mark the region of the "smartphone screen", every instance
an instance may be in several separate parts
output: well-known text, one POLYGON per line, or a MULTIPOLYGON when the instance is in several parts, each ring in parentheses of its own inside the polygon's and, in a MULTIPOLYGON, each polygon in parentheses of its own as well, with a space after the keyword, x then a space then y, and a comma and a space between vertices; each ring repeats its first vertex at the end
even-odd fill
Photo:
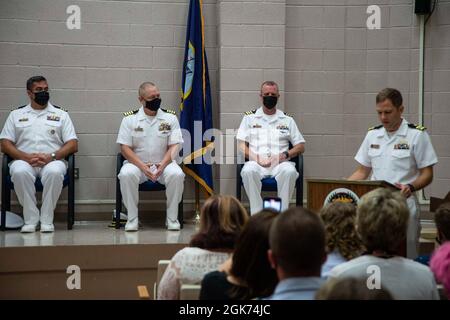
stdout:
POLYGON ((272 209, 278 212, 282 211, 281 210, 281 199, 276 197, 272 197, 268 198, 264 198, 263 201, 263 209, 272 209))

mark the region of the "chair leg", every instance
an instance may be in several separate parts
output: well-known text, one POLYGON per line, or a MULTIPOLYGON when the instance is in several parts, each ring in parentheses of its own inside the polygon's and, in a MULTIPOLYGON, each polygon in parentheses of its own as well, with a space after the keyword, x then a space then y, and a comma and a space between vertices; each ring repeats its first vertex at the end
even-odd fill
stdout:
POLYGON ((299 179, 296 184, 296 206, 303 207, 303 180, 301 179, 299 179))
POLYGON ((68 190, 68 210, 67 225, 67 229, 72 231, 74 223, 75 216, 74 218, 75 212, 75 189, 74 182, 71 177, 71 181, 69 181, 68 190))
POLYGON ((5 196, 5 192, 6 191, 2 190, 2 196, 1 213, 1 230, 4 231, 6 230, 6 211, 5 196))
POLYGON ((6 187, 6 183, 3 183, 2 188, 2 193, 1 198, 2 196, 1 213, 0 221, 1 223, 1 230, 4 231, 6 230, 6 211, 10 211, 10 204, 11 190, 7 185, 6 187))
POLYGON ((239 201, 243 201, 240 199, 242 198, 241 185, 242 182, 241 179, 237 178, 236 181, 236 197, 239 201))
POLYGON ((67 228, 68 230, 72 230, 73 229, 74 221, 74 196, 69 189, 68 202, 68 211, 67 224, 67 228))
POLYGON ((8 189, 7 193, 6 191, 6 203, 5 201, 6 207, 6 211, 11 211, 11 189, 8 189))
POLYGON ((184 225, 184 220, 183 203, 183 196, 178 206, 178 220, 180 224, 180 228, 182 229, 184 225))
POLYGON ((115 222, 115 227, 116 229, 120 229, 120 214, 122 210, 122 196, 120 187, 120 183, 118 178, 116 178, 116 203, 115 222))

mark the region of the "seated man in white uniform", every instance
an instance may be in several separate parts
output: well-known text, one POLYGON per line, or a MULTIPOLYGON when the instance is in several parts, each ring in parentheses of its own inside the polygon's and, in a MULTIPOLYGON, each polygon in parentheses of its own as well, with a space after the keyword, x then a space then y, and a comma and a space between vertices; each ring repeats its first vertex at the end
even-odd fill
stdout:
POLYGON ((265 177, 274 177, 277 182, 278 195, 282 202, 282 211, 287 209, 295 187, 295 183, 299 174, 296 170, 294 162, 288 160, 305 151, 305 141, 293 118, 289 116, 281 110, 277 110, 276 106, 279 96, 278 85, 272 81, 266 81, 261 86, 260 94, 262 106, 255 110, 246 112, 237 133, 237 137, 239 148, 249 160, 245 163, 241 172, 244 188, 249 198, 251 215, 261 211, 263 207, 261 192, 262 184, 261 180, 265 177), (289 151, 289 142, 293 146, 289 151))
POLYGON ((120 146, 122 155, 127 158, 118 176, 124 203, 128 211, 128 220, 125 226, 125 231, 138 231, 138 218, 139 184, 149 180, 163 184, 166 188, 167 210, 166 225, 169 230, 180 230, 180 225, 177 219, 178 213, 178 205, 182 198, 185 174, 175 160, 183 140, 178 120, 174 112, 160 108, 161 101, 159 89, 152 82, 144 82, 139 88, 139 100, 142 105, 139 109, 124 113, 125 117, 122 121, 119 132, 117 142, 120 146))
POLYGON ((24 224, 20 232, 26 233, 35 232, 40 221, 40 232, 54 232, 53 220, 55 208, 63 186, 64 176, 67 170, 67 164, 63 159, 68 155, 78 151, 78 141, 73 124, 67 112, 49 102, 49 87, 46 79, 41 76, 33 76, 27 82, 27 93, 30 99, 30 103, 11 112, 7 119, 0 135, 2 152, 14 159, 10 164, 10 174, 19 203, 23 206, 24 224), (37 207, 35 183, 37 176, 41 179, 43 189, 41 213, 37 207))

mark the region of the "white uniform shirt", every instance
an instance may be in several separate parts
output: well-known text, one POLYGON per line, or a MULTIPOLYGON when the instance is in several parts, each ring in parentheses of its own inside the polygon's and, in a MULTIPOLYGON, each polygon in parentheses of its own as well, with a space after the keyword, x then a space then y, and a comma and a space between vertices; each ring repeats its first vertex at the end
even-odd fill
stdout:
POLYGON ((166 112, 161 109, 158 110, 153 120, 145 114, 143 107, 141 107, 138 112, 124 117, 120 127, 118 137, 116 143, 130 146, 140 159, 143 162, 159 163, 164 157, 169 145, 182 144, 183 140, 178 120, 176 115, 166 112))
POLYGON ((428 267, 412 260, 397 256, 390 258, 383 258, 370 255, 364 255, 337 266, 330 271, 329 277, 341 279, 351 277, 362 279, 366 282, 371 274, 369 267, 378 266, 380 271, 379 271, 381 287, 388 290, 392 295, 395 300, 438 300, 439 297, 434 276, 428 267))
POLYGON ((67 142, 71 140, 77 140, 77 138, 73 124, 67 112, 55 107, 49 102, 47 106, 44 110, 34 110, 30 104, 18 109, 12 111, 6 121, 3 129, 0 135, 0 139, 6 139, 12 141, 18 150, 27 153, 52 153, 57 151, 67 142))
POLYGON ((260 155, 268 157, 274 155, 276 155, 288 150, 289 146, 289 142, 294 146, 305 141, 296 124, 293 118, 285 114, 283 111, 279 110, 272 116, 267 117, 264 113, 262 106, 253 113, 245 115, 237 132, 237 139, 248 142, 251 152, 260 155))
POLYGON ((372 180, 384 180, 393 183, 397 183, 406 184, 411 183, 420 175, 418 170, 438 163, 437 157, 428 134, 424 131, 414 128, 409 127, 407 122, 404 118, 399 128, 395 134, 390 138, 384 127, 376 128, 369 131, 354 159, 364 166, 372 168, 372 180))

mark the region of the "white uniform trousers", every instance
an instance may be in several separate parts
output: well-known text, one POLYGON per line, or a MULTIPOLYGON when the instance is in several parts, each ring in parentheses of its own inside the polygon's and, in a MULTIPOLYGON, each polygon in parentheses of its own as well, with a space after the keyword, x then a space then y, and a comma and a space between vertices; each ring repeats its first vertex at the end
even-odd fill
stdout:
POLYGON ((261 180, 266 177, 274 177, 277 182, 278 197, 281 198, 283 211, 287 209, 295 187, 296 180, 300 174, 296 170, 294 162, 286 161, 279 164, 271 168, 265 168, 261 166, 255 161, 249 161, 244 164, 241 173, 242 181, 250 202, 250 210, 251 214, 255 214, 263 209, 263 203, 261 195, 262 184, 261 180))
MULTIPOLYGON (((128 211, 128 221, 133 221, 134 219, 138 219, 138 211, 139 193, 138 189, 140 184, 148 180, 148 177, 136 166, 128 162, 125 162, 120 171, 118 177, 120 181, 120 185, 124 203, 128 211)), ((168 164, 160 176, 157 181, 166 187, 167 218, 173 221, 177 221, 178 211, 178 205, 182 198, 184 187, 184 180, 185 174, 177 163, 175 162, 168 164)))
POLYGON ((421 229, 420 222, 420 207, 417 199, 414 194, 407 199, 407 203, 410 213, 408 224, 407 233, 407 258, 413 259, 417 258, 418 254, 418 250, 420 233, 421 229))
POLYGON ((19 202, 23 207, 23 213, 25 224, 33 225, 37 225, 39 221, 43 224, 53 224, 54 210, 62 190, 64 177, 67 170, 66 163, 60 160, 52 161, 43 167, 33 167, 25 161, 21 160, 16 160, 10 163, 10 169, 11 179, 14 184, 14 188, 19 202), (43 186, 41 216, 37 207, 35 183, 37 177, 40 178, 43 186))

